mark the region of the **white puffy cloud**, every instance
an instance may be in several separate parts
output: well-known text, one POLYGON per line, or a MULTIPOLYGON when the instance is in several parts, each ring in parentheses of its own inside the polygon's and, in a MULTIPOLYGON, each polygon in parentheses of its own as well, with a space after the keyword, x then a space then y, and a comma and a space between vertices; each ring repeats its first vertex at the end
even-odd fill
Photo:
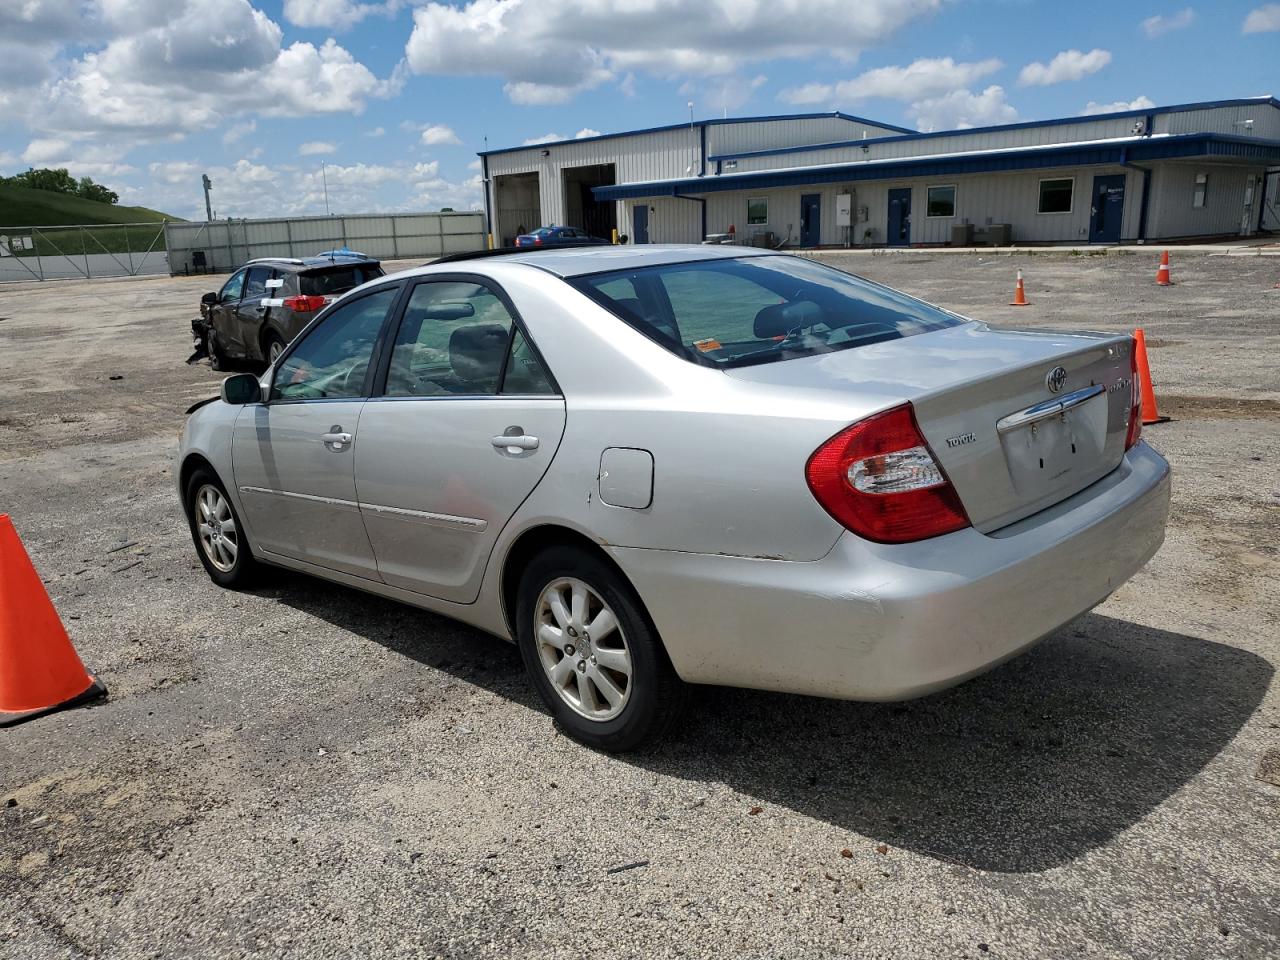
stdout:
POLYGON ((780 58, 832 57, 852 61, 862 48, 882 42, 903 25, 940 7, 945 0, 712 0, 694 4, 678 0, 629 0, 623 5, 610 0, 472 0, 460 6, 431 1, 414 10, 414 27, 405 49, 409 67, 419 74, 494 75, 504 77, 507 96, 516 103, 538 105, 561 103, 621 75, 624 91, 635 87, 626 75, 641 71, 661 76, 729 74, 752 62, 780 58))
MULTIPOLYGON (((382 82, 331 38, 319 46, 299 41, 284 47, 281 28, 246 0, 97 0, 96 17, 101 30, 88 50, 60 68, 60 75, 33 91, 7 97, 11 112, 33 129, 57 135, 130 137, 133 143, 214 127, 233 114, 300 115, 331 112, 360 112, 368 98, 393 94, 405 71, 382 82)), ((0 104, 6 103, 5 92, 12 80, 0 78, 0 104)))
POLYGON ((576 139, 582 139, 601 135, 601 132, 589 127, 584 127, 576 132, 571 138, 555 132, 550 132, 543 135, 524 140, 522 145, 529 146, 560 142, 576 139))
POLYGON ((184 215, 204 217, 200 177, 203 172, 211 177, 215 212, 220 217, 266 217, 284 215, 314 215, 324 212, 326 184, 330 209, 335 213, 356 213, 435 209, 443 205, 468 210, 481 205, 482 197, 478 175, 456 182, 441 177, 438 162, 379 164, 327 164, 323 174, 318 168, 301 169, 283 164, 274 166, 241 159, 236 164, 208 166, 188 160, 151 163, 148 169, 150 186, 144 191, 130 185, 119 188, 123 199, 184 215))
POLYGON ((251 119, 245 122, 229 126, 223 134, 222 141, 224 145, 230 145, 235 143, 257 130, 257 122, 251 119))
POLYGON ((1190 6, 1169 15, 1158 14, 1144 19, 1141 23, 1141 28, 1148 37, 1153 38, 1190 26, 1195 20, 1195 12, 1190 6))
POLYGON ((1088 102, 1081 112, 1085 115, 1095 115, 1152 108, 1156 106, 1154 102, 1143 94, 1131 101, 1117 101, 1109 103, 1099 103, 1092 101, 1088 102))
POLYGON ((365 132, 365 136, 372 138, 379 138, 385 135, 386 131, 384 127, 378 126, 366 131, 365 132))
POLYGON ((7 0, 0 7, 0 35, 8 40, 25 43, 42 43, 63 42, 81 37, 90 29, 95 10, 89 0, 7 0))
POLYGON ((736 73, 726 76, 720 76, 704 80, 688 81, 679 88, 680 95, 689 97, 702 107, 704 113, 709 115, 726 114, 731 111, 735 111, 749 102, 756 92, 767 83, 767 75, 760 74, 749 78, 736 73))
POLYGON ((1086 53, 1073 49, 1060 52, 1047 64, 1036 62, 1026 65, 1019 74, 1018 83, 1022 86, 1050 85, 1062 82, 1079 80, 1102 69, 1111 61, 1112 57, 1109 51, 1096 48, 1086 53))
POLYGON ((334 143, 325 141, 309 141, 301 144, 297 151, 299 156, 310 156, 327 155, 336 152, 337 147, 334 143))
POLYGON ((1001 68, 1001 61, 993 58, 975 62, 957 62, 950 57, 918 59, 906 66, 888 66, 869 70, 856 77, 833 84, 813 83, 783 90, 778 98, 792 104, 811 104, 858 100, 873 97, 910 101, 936 97, 971 85, 1001 68))
POLYGON ((938 97, 928 98, 911 104, 910 109, 914 116, 918 129, 925 132, 949 129, 958 129, 1015 122, 1018 118, 1016 109, 1006 102, 1004 89, 998 85, 990 85, 980 93, 975 94, 968 90, 957 90, 938 97))
POLYGON ((1242 33, 1247 34, 1280 31, 1280 4, 1270 3, 1254 9, 1247 15, 1242 25, 1242 33))
POLYGON ((380 3, 366 3, 355 0, 285 0, 283 7, 284 18, 290 23, 298 27, 328 29, 340 31, 348 29, 369 16, 376 14, 390 14, 396 12, 403 4, 396 0, 380 3))
POLYGON ((134 167, 122 161, 126 148, 114 146, 77 142, 67 138, 49 137, 32 139, 22 154, 20 159, 29 166, 67 169, 74 176, 89 176, 95 179, 125 175, 134 171, 134 167))
POLYGON ((420 138, 423 145, 456 145, 462 143, 456 134, 449 126, 438 124, 427 125, 422 131, 420 138))

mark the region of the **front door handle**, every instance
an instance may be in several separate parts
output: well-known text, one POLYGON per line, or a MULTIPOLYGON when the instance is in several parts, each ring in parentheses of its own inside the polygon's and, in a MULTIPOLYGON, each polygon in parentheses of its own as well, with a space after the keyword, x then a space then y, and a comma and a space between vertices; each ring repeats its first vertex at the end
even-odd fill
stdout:
POLYGON ((540 441, 537 437, 525 435, 504 435, 493 437, 491 442, 495 448, 501 449, 510 454, 517 454, 523 451, 538 449, 540 441))
POLYGON ((343 431, 340 425, 335 425, 330 428, 330 432, 321 435, 320 439, 329 448, 337 452, 344 450, 353 440, 353 434, 343 431))

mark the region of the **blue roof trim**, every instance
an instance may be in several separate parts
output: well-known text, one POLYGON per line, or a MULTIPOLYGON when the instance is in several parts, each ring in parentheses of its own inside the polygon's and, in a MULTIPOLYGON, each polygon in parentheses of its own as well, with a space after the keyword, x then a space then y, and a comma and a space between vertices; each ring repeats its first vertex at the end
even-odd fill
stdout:
MULTIPOLYGON (((745 123, 836 118, 855 123, 900 131, 905 134, 912 134, 910 129, 881 121, 871 120, 837 111, 820 113, 789 114, 736 118, 712 118, 694 122, 693 126, 700 127, 745 123)), ((538 143, 478 152, 477 155, 483 157, 570 144, 586 143, 690 128, 689 122, 672 124, 616 133, 602 134, 595 136, 538 143)))
POLYGON ((908 132, 904 136, 858 139, 713 155, 707 158, 712 161, 799 153, 827 149, 837 149, 867 145, 1016 130, 1139 117, 1152 117, 1156 115, 1237 106, 1270 106, 1280 109, 1280 101, 1272 97, 1259 97, 1216 101, 1210 101, 1099 114, 1084 115, 981 127, 925 132, 908 132))
POLYGON ((926 156, 890 161, 862 162, 755 172, 729 176, 708 177, 595 187, 592 194, 599 202, 789 186, 1036 169, 1062 166, 1107 165, 1208 155, 1273 163, 1280 163, 1280 142, 1232 135, 1199 133, 1165 137, 1154 141, 1146 139, 1094 145, 1077 144, 1031 149, 1023 148, 948 157, 926 156))

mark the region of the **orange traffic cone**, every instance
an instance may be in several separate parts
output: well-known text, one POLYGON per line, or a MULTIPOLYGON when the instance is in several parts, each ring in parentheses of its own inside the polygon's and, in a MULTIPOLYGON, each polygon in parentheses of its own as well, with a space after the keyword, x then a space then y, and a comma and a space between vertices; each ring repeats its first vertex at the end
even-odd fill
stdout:
POLYGON ((1169 261, 1169 255, 1166 249, 1162 254, 1156 277, 1156 284, 1163 286, 1172 285, 1170 274, 1169 261))
POLYGON ((85 669, 74 649, 53 605, 8 516, 0 513, 0 727, 9 726, 55 710, 82 702, 105 693, 105 687, 85 669))
POLYGON ((1140 391, 1142 420, 1143 426, 1168 421, 1169 417, 1161 417, 1158 413, 1157 405, 1151 378, 1144 333, 1140 327, 1134 331, 1134 337, 1138 375, 1140 379, 1140 391))
POLYGON ((1018 270, 1017 275, 1014 298, 1010 305, 1015 306, 1026 306, 1030 305, 1026 298, 1023 278, 1020 270, 1018 270))

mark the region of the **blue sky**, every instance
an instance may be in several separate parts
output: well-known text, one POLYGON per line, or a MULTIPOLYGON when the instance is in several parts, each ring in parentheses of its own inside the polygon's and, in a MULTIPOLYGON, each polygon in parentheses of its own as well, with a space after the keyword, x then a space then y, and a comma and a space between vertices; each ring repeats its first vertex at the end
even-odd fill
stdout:
POLYGON ((63 166, 115 188, 123 199, 187 217, 203 216, 200 173, 209 172, 219 217, 324 213, 324 179, 333 212, 477 207, 481 202, 476 152, 554 136, 590 135, 687 120, 690 100, 697 118, 840 110, 918 129, 942 129, 1190 101, 1280 93, 1280 3, 1035 2, 1031 0, 703 0, 465 0, 447 3, 413 0, 3 0, 0 9, 0 175, 35 166, 63 166))

